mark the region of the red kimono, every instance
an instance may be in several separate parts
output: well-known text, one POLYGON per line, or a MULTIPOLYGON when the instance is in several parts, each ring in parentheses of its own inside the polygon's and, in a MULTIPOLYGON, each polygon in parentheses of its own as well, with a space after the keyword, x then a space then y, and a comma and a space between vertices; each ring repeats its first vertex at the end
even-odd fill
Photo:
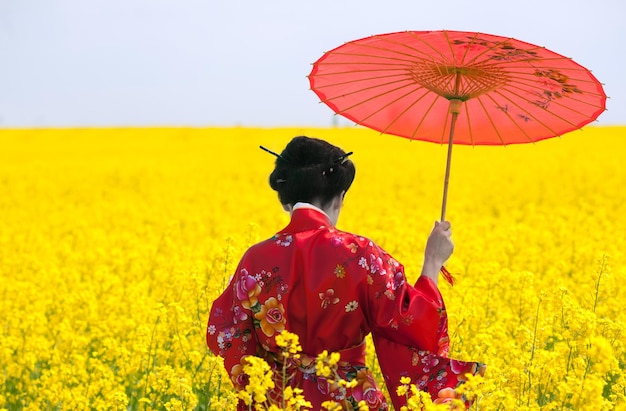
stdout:
MULTIPOLYGON (((365 362, 365 336, 372 332, 378 358, 396 410, 404 403, 404 398, 396 397, 395 390, 402 376, 408 376, 438 402, 441 390, 461 383, 465 373, 482 371, 480 364, 454 361, 446 358, 448 347, 447 319, 442 298, 435 284, 427 277, 420 277, 414 286, 407 284, 403 266, 369 239, 336 229, 324 213, 313 207, 294 208, 290 224, 270 239, 253 246, 244 255, 228 287, 212 305, 207 332, 207 343, 213 353, 222 357, 236 389, 245 387, 246 377, 242 372, 242 357, 255 354, 266 359, 281 381, 283 366, 279 359, 275 336, 285 329, 298 335, 303 350, 300 362, 289 364, 289 385, 303 389, 305 398, 311 402, 313 411, 321 409, 321 403, 327 400, 339 401, 349 408, 364 400, 371 410, 386 410, 388 406, 365 362), (350 389, 339 388, 316 376, 313 359, 324 350, 341 353, 338 373, 345 380, 357 379, 358 386, 350 389)), ((238 409, 245 409, 241 402, 238 409)))

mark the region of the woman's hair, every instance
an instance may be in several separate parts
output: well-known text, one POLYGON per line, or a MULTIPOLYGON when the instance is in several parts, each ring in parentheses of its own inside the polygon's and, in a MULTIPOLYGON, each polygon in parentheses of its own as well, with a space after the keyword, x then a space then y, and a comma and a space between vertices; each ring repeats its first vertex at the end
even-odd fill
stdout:
POLYGON ((278 192, 280 202, 284 205, 289 204, 293 205, 297 202, 307 202, 320 201, 322 205, 326 205, 335 197, 348 190, 355 177, 355 166, 348 158, 348 154, 341 149, 323 140, 299 135, 291 140, 276 160, 275 167, 269 178, 269 182, 272 189, 278 192))

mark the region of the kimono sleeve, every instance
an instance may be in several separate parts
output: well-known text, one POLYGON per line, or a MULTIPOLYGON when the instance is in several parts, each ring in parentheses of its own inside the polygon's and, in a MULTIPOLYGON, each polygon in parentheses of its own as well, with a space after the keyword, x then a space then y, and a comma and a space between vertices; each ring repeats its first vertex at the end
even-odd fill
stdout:
POLYGON ((397 389, 401 384, 401 377, 407 377, 421 390, 429 393, 435 405, 450 402, 454 398, 463 400, 467 409, 473 403, 455 390, 467 380, 467 374, 484 375, 486 366, 482 363, 461 361, 448 358, 449 339, 447 317, 442 297, 435 284, 430 278, 421 276, 413 287, 407 283, 403 267, 380 249, 373 249, 365 268, 369 270, 368 277, 370 305, 370 321, 377 358, 387 386, 389 394, 395 409, 400 409, 407 404, 407 398, 397 394, 397 389))
POLYGON ((441 295, 433 281, 426 277, 420 277, 414 286, 408 284, 404 271, 404 267, 379 247, 373 244, 368 249, 361 266, 368 271, 367 280, 369 308, 367 313, 372 333, 398 343, 437 353, 447 350, 447 318, 443 301, 441 295))
POLYGON ((208 323, 206 337, 207 345, 214 354, 220 356, 224 359, 224 366, 237 390, 242 389, 246 384, 247 380, 243 371, 245 357, 256 354, 258 344, 255 336, 252 316, 249 310, 250 306, 256 303, 258 295, 261 289, 254 277, 250 276, 244 268, 238 268, 237 272, 223 293, 213 302, 208 323))

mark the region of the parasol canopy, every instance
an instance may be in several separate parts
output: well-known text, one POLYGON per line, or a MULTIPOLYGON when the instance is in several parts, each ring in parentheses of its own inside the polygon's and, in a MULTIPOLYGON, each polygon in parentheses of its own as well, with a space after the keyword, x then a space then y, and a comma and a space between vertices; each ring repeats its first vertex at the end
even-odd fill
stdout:
POLYGON ((539 46, 511 38, 482 33, 444 30, 440 31, 408 31, 376 35, 349 42, 327 52, 314 63, 309 78, 312 91, 336 113, 358 124, 381 132, 410 139, 449 144, 441 219, 444 221, 452 144, 479 145, 503 145, 534 142, 561 135, 580 128, 594 120, 606 109, 606 97, 602 85, 591 72, 571 59, 539 46))

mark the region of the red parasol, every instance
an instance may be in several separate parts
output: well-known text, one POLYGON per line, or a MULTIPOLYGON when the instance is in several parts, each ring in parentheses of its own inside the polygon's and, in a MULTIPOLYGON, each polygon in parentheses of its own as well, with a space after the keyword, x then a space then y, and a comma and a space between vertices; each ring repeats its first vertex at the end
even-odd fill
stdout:
POLYGON ((372 36, 346 43, 324 54, 314 65, 309 77, 311 88, 321 100, 337 113, 359 124, 383 133, 418 140, 449 144, 444 187, 441 220, 445 220, 445 214, 452 144, 483 145, 502 145, 533 142, 561 135, 584 126, 595 119, 605 110, 606 96, 600 83, 588 70, 570 59, 541 47, 514 39, 487 34, 456 31, 406 31, 372 36))

